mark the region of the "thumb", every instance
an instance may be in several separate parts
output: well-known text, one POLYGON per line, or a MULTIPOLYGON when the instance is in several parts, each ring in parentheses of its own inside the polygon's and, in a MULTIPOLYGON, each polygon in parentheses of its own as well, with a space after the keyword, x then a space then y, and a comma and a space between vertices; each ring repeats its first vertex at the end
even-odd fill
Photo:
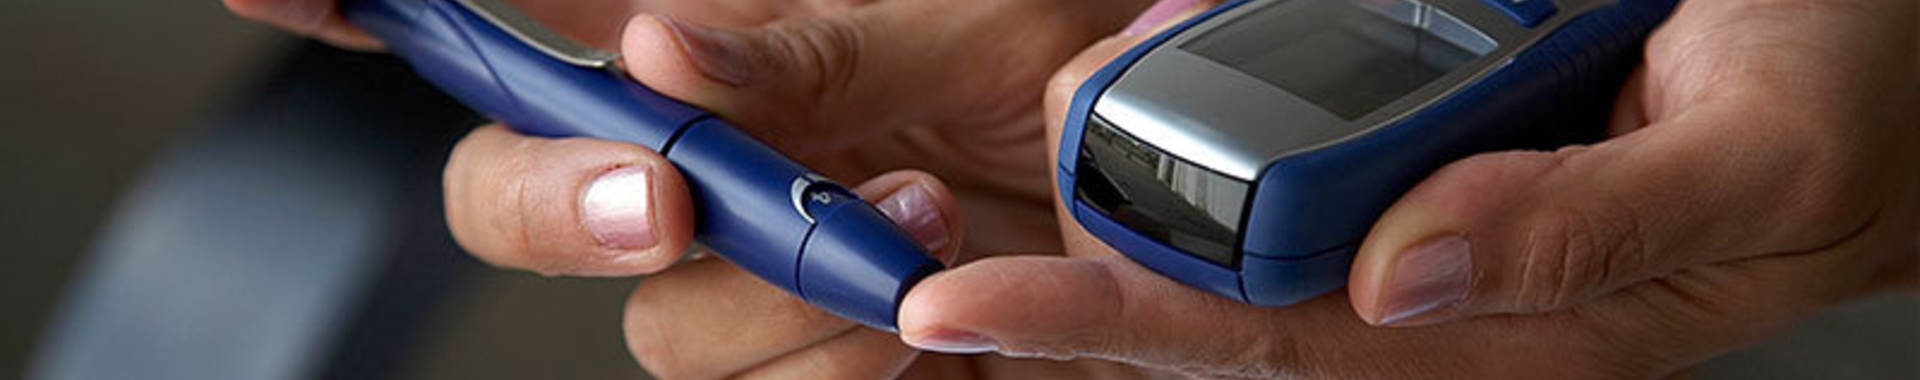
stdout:
POLYGON ((1418 325, 1483 314, 1544 312, 1563 309, 1643 281, 1663 277, 1691 267, 1763 256, 1816 250, 1857 233, 1871 216, 1872 210, 1846 198, 1871 199, 1860 194, 1859 176, 1835 169, 1844 167, 1790 134, 1765 132, 1804 121, 1791 116, 1743 109, 1703 106, 1606 143, 1552 152, 1503 152, 1472 157, 1445 167, 1414 188, 1384 214, 1358 252, 1348 287, 1357 314, 1375 325, 1418 325))
POLYGON ((1050 72, 1082 47, 1125 24, 1131 6, 1115 7, 1099 0, 1041 1, 1015 0, 976 1, 893 1, 859 6, 818 18, 794 18, 749 28, 718 28, 642 14, 629 22, 623 38, 626 68, 635 78, 661 93, 714 110, 792 154, 840 149, 899 128, 933 124, 989 125, 1028 118, 1050 72))

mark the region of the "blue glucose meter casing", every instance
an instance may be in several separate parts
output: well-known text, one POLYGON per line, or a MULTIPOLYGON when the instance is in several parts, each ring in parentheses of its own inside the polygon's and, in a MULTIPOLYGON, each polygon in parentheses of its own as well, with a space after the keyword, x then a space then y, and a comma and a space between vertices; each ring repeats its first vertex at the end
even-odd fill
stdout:
POLYGON ((1199 289, 1256 305, 1288 305, 1344 286, 1355 250, 1376 219, 1406 191, 1444 164, 1484 151, 1549 148, 1601 139, 1617 91, 1640 59, 1644 38, 1677 7, 1677 0, 1241 0, 1224 4, 1159 34, 1123 54, 1084 83, 1073 100, 1060 144, 1058 187, 1072 214, 1087 230, 1142 265, 1199 289))
POLYGON ((498 0, 342 0, 342 14, 386 43, 389 49, 409 62, 419 74, 458 99, 526 134, 556 137, 590 137, 640 144, 658 151, 677 167, 687 181, 695 206, 695 238, 738 266, 833 313, 879 329, 894 330, 898 304, 913 284, 944 267, 888 218, 850 192, 788 158, 708 112, 654 92, 613 69, 618 56, 582 46, 548 30, 498 0))

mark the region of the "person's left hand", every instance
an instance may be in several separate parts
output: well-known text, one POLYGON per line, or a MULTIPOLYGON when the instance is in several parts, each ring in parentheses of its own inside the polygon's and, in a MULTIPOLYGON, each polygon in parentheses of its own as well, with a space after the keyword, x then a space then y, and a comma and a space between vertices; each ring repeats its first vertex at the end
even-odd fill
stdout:
MULTIPOLYGON (((1412 378, 1626 379, 1669 376, 1699 361, 1766 337, 1824 307, 1914 280, 1920 223, 1920 123, 1914 2, 1870 0, 1693 0, 1686 3, 1648 42, 1646 62, 1622 92, 1609 141, 1552 152, 1498 152, 1468 158, 1436 172, 1398 201, 1377 223, 1358 252, 1347 290, 1287 307, 1256 307, 1201 292, 1157 274, 1121 257, 1061 212, 1066 249, 1057 256, 989 257, 934 275, 910 292, 899 319, 903 338, 918 347, 955 352, 994 352, 1013 357, 1100 358, 1206 378, 1412 378)), ((1057 141, 1069 99, 1087 75, 1143 37, 1135 35, 1101 42, 1061 71, 1049 97, 1050 141, 1057 141)))
MULTIPOLYGON (((942 259, 1056 250, 1060 243, 1051 213, 1041 100, 1048 75, 1088 44, 1121 29, 1149 0, 506 0, 563 34, 624 55, 623 66, 635 79, 660 92, 714 112, 803 163, 854 188, 942 259)), ((721 259, 679 260, 690 244, 694 222, 685 182, 662 155, 633 144, 585 139, 554 139, 526 136, 495 124, 473 132, 454 149, 444 176, 449 225, 462 246, 481 260, 502 267, 571 276, 649 276, 628 300, 624 321, 629 348, 638 362, 662 379, 751 378, 890 378, 902 374, 951 374, 956 369, 1026 368, 1027 364, 983 356, 921 355, 892 335, 833 316, 721 259)), ((223 0, 236 13, 349 48, 378 50, 378 42, 340 17, 335 0, 223 0)), ((1068 365, 1040 363, 1047 371, 1118 368, 1111 363, 1087 361, 1068 365)))

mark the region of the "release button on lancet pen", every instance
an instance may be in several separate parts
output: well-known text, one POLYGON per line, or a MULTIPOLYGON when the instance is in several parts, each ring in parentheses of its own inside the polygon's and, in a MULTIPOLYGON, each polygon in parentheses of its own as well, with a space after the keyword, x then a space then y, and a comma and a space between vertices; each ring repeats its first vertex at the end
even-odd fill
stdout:
POLYGON ((858 198, 829 179, 816 174, 810 173, 802 177, 795 178, 790 188, 790 197, 795 211, 810 224, 817 223, 818 213, 843 200, 853 200, 858 198))
POLYGON ((1531 28, 1536 26, 1549 17, 1556 13, 1557 9, 1552 0, 1481 0, 1513 18, 1523 27, 1531 28))

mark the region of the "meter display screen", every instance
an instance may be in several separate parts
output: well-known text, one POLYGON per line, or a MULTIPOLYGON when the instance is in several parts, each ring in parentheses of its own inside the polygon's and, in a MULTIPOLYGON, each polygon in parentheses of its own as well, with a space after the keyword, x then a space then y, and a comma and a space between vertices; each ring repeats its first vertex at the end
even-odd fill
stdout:
POLYGON ((1496 45, 1490 38, 1436 7, 1411 0, 1294 0, 1276 3, 1243 16, 1182 45, 1182 49, 1237 70, 1294 94, 1344 119, 1355 120, 1490 52, 1496 45))

